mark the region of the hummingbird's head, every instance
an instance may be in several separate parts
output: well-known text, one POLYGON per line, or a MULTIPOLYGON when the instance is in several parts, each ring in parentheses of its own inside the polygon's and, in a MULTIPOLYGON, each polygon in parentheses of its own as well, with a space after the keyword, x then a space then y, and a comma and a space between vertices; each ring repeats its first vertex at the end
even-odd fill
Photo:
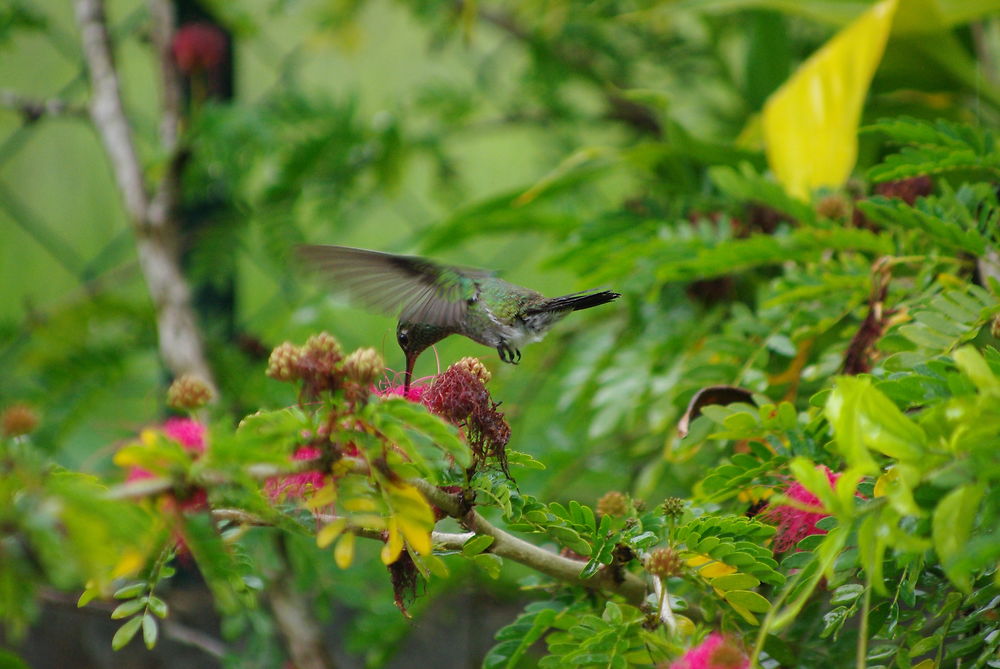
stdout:
POLYGON ((408 391, 412 376, 412 372, 416 359, 424 350, 447 336, 451 332, 444 327, 422 323, 416 323, 400 321, 397 326, 397 341, 406 358, 406 369, 404 385, 404 391, 408 391))

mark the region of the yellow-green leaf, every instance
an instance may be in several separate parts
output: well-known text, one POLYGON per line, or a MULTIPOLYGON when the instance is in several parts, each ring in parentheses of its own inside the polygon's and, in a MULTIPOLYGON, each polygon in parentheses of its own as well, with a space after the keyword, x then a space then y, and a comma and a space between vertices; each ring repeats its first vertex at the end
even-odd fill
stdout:
POLYGON ((334 556, 335 562, 340 569, 345 569, 349 567, 353 561, 355 541, 355 535, 352 533, 346 533, 341 536, 334 550, 334 556))
POLYGON ((725 592, 725 598, 727 602, 741 606, 750 611, 761 613, 768 611, 770 608, 770 604, 766 598, 755 592, 747 590, 733 590, 725 592))
POLYGON ((337 498, 337 490, 334 484, 331 483, 319 489, 308 499, 303 503, 307 509, 314 510, 333 504, 337 498))
POLYGON ((983 484, 967 484, 952 490, 938 503, 933 514, 932 536, 935 548, 949 578, 956 586, 968 593, 971 587, 971 582, 967 573, 949 569, 949 562, 962 551, 968 540, 984 491, 983 484))
POLYGON ((993 373, 983 356, 973 346, 964 346, 954 352, 953 356, 957 367, 967 376, 981 392, 994 392, 1000 389, 1000 380, 993 373))
POLYGON ((857 157, 857 133, 862 107, 873 75, 881 60, 897 7, 897 0, 882 0, 841 31, 804 63, 765 103, 762 116, 768 162, 777 179, 791 195, 807 200, 814 189, 823 186, 839 187, 851 173, 857 157))
POLYGON ((711 582, 712 586, 722 592, 733 590, 745 590, 756 587, 761 583, 756 577, 749 574, 741 573, 735 573, 714 578, 711 582))
POLYGON ((404 545, 402 536, 399 531, 398 522, 395 517, 390 517, 387 522, 388 538, 380 553, 380 557, 384 565, 390 565, 398 559, 403 549, 404 545))
POLYGON ((136 616, 125 623, 120 627, 113 637, 112 642, 112 647, 115 651, 119 650, 127 644, 135 635, 142 623, 142 616, 136 616))
POLYGON ((348 521, 344 518, 338 518, 323 527, 317 532, 316 539, 317 546, 320 548, 325 548, 331 544, 337 539, 346 528, 348 521))

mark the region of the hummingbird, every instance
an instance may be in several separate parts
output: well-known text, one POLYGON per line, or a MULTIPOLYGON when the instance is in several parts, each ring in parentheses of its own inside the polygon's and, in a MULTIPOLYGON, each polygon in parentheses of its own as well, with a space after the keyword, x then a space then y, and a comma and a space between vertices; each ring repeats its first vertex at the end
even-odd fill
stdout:
POLYGON ((414 364, 424 350, 448 336, 458 334, 497 350, 501 361, 517 365, 521 358, 520 347, 527 343, 539 341, 552 325, 570 312, 602 305, 620 297, 620 293, 604 290, 590 290, 549 298, 535 291, 503 281, 492 271, 440 264, 423 258, 334 245, 304 245, 297 247, 298 255, 310 268, 359 301, 376 310, 398 315, 396 339, 407 360, 403 391, 409 390, 414 364))

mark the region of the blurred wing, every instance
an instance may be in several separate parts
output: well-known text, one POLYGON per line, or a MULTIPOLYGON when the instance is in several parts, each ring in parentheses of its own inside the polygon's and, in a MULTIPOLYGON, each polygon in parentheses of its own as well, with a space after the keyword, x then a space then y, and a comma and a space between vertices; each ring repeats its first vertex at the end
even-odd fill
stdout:
POLYGON ((342 291, 372 309, 399 316, 400 320, 455 328, 466 316, 467 299, 475 294, 475 279, 491 276, 488 272, 442 266, 418 257, 397 255, 347 247, 324 245, 306 245, 297 248, 297 254, 309 268, 327 279, 335 290, 342 291))

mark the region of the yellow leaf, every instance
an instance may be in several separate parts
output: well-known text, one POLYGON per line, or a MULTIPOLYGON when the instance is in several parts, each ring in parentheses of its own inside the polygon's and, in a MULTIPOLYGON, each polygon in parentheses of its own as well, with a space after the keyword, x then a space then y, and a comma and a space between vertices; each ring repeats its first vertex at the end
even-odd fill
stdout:
POLYGON ((354 555, 355 535, 351 533, 346 533, 341 536, 334 550, 334 556, 335 562, 339 568, 346 569, 351 565, 354 555))
POLYGON ((306 509, 315 510, 333 504, 337 498, 337 488, 332 484, 328 484, 318 490, 308 499, 303 503, 306 509))
POLYGON ((429 555, 432 549, 431 533, 435 520, 433 511, 430 505, 415 487, 403 484, 387 486, 388 500, 393 512, 393 517, 406 540, 412 548, 422 555, 429 555))
POLYGON ((399 518, 399 527, 408 544, 421 555, 427 555, 431 552, 432 546, 431 536, 429 527, 420 523, 415 523, 408 519, 404 518, 399 518))
POLYGON ((112 574, 113 578, 122 578, 133 575, 139 571, 145 565, 145 554, 135 549, 125 549, 121 557, 113 569, 112 574))
POLYGON ((342 505, 345 510, 354 512, 367 511, 375 511, 377 508, 375 501, 367 497, 355 497, 344 501, 343 501, 342 505))
POLYGON ((927 658, 916 665, 913 665, 913 669, 934 669, 938 666, 933 658, 927 658))
POLYGON ((347 519, 339 518, 324 526, 318 531, 316 537, 316 543, 319 548, 326 548, 343 533, 347 526, 347 519))
POLYGON ((899 473, 895 468, 891 468, 876 479, 873 494, 875 498, 883 497, 889 494, 891 486, 895 485, 899 477, 899 473))
POLYGON ((730 574, 735 573, 737 569, 722 562, 716 560, 707 555, 699 554, 687 559, 687 564, 695 569, 701 577, 709 580, 730 574))
POLYGON ((390 517, 388 521, 388 539, 382 549, 380 556, 383 564, 388 565, 396 561, 403 549, 403 538, 399 531, 398 524, 394 517, 390 517))
POLYGON ((849 176, 857 158, 857 132, 863 104, 873 75, 881 60, 899 0, 882 0, 842 30, 806 61, 765 103, 762 117, 768 162, 777 179, 792 196, 808 200, 813 189, 823 186, 839 187, 849 176))
POLYGON ((351 516, 351 521, 357 526, 373 530, 381 530, 386 529, 386 521, 382 516, 375 514, 360 514, 351 516))
POLYGON ((133 443, 118 450, 114 455, 112 459, 114 464, 120 467, 125 468, 146 464, 147 458, 143 457, 146 448, 138 444, 133 443))

